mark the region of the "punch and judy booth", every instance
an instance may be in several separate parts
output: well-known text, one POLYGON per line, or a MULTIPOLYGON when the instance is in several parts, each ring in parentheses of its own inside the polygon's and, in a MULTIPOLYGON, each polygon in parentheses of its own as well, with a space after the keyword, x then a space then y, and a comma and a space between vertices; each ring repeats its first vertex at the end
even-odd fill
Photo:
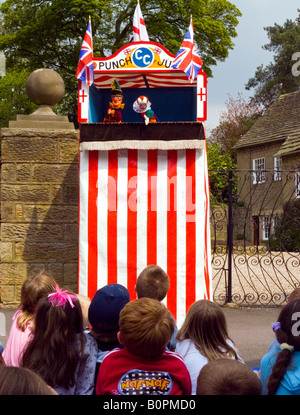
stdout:
POLYGON ((78 119, 80 123, 80 212, 79 245, 79 292, 92 298, 96 290, 109 283, 119 283, 127 287, 132 299, 136 298, 134 289, 138 275, 147 265, 157 264, 167 272, 170 278, 170 288, 164 302, 180 326, 189 307, 196 299, 212 299, 210 261, 209 205, 209 192, 204 121, 206 120, 206 74, 201 70, 191 84, 184 72, 171 66, 175 56, 158 43, 141 41, 127 44, 108 58, 93 58, 94 81, 91 86, 79 79, 78 92, 78 119), (121 111, 121 122, 104 122, 115 89, 120 93, 124 107, 121 111), (139 96, 146 101, 151 114, 155 115, 156 122, 146 121, 136 107, 139 96))

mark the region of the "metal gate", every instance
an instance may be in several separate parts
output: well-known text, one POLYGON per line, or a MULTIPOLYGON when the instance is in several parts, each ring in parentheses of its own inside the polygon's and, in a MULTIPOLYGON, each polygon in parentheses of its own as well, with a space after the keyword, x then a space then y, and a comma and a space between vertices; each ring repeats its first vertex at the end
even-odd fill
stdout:
POLYGON ((220 304, 235 303, 240 306, 278 306, 284 303, 288 295, 300 285, 300 171, 276 171, 270 170, 258 171, 240 170, 220 171, 209 170, 211 198, 211 229, 213 289, 213 299, 220 304))

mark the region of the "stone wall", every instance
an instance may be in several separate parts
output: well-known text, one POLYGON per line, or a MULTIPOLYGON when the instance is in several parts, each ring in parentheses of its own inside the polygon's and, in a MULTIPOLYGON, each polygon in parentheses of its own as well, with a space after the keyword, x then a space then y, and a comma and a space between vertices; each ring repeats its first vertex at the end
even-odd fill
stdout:
POLYGON ((79 193, 78 152, 79 145, 78 136, 78 131, 70 130, 5 128, 0 130, 2 163, 1 170, 1 237, 0 288, 0 306, 5 307, 15 307, 20 302, 20 289, 25 279, 43 269, 51 273, 62 287, 77 291, 78 243, 78 197, 79 193))

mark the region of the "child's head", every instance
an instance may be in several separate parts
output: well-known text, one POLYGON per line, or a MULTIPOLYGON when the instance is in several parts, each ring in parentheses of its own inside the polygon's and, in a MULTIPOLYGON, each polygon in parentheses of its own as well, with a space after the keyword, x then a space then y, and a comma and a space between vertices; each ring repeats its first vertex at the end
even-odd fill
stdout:
POLYGON ((90 298, 86 296, 80 294, 76 294, 81 306, 83 318, 83 324, 84 330, 86 327, 87 329, 89 325, 88 314, 89 307, 91 303, 91 302, 90 298))
POLYGON ((272 329, 275 331, 276 337, 280 345, 281 352, 278 355, 268 382, 268 395, 274 395, 292 359, 294 349, 295 350, 300 350, 300 330, 298 321, 300 313, 300 298, 296 298, 293 300, 289 301, 282 309, 279 315, 277 325, 272 329))
POLYGON ((85 339, 83 332, 83 318, 80 303, 76 295, 69 293, 67 290, 63 291, 57 285, 55 291, 39 301, 35 315, 35 325, 32 339, 28 344, 23 356, 22 365, 31 369, 38 373, 50 386, 60 385, 67 388, 73 385, 75 381, 75 373, 78 363, 82 356, 85 339))
POLYGON ((42 271, 37 274, 33 276, 26 279, 22 286, 21 293, 21 302, 20 307, 22 314, 18 318, 17 323, 18 327, 24 331, 28 322, 32 317, 36 307, 40 299, 48 294, 52 292, 56 284, 55 279, 49 274, 45 271, 42 271))
POLYGON ((229 339, 225 315, 222 309, 218 304, 208 300, 200 300, 193 303, 190 307, 182 326, 179 330, 176 337, 180 341, 187 339, 189 339, 193 341, 197 349, 209 360, 214 360, 222 357, 226 354, 236 359, 238 357, 235 351, 226 341, 229 339))
POLYGON ((149 265, 139 274, 136 285, 135 289, 138 298, 146 297, 162 301, 165 297, 168 291, 170 286, 170 282, 169 277, 165 271, 160 267, 156 265, 149 265))
POLYGON ((7 395, 56 395, 56 392, 46 384, 44 380, 37 374, 29 369, 20 367, 6 366, 8 367, 2 366, 0 368, 0 396, 7 395))
POLYGON ((80 302, 77 296, 66 290, 61 290, 56 284, 56 290, 52 289, 51 293, 40 301, 37 307, 35 318, 35 336, 41 334, 45 340, 46 335, 49 335, 49 339, 56 335, 59 337, 60 335, 68 337, 69 340, 71 337, 75 338, 76 334, 81 332, 83 329, 83 317, 80 302))
POLYGON ((91 302, 88 312, 88 318, 92 328, 92 333, 98 340, 107 342, 117 341, 117 334, 119 330, 119 318, 120 312, 123 308, 130 300, 130 295, 126 287, 120 284, 108 284, 96 292, 91 302))
POLYGON ((44 296, 52 292, 56 284, 55 279, 49 274, 45 271, 42 271, 37 274, 33 276, 26 279, 22 286, 21 293, 21 307, 23 311, 34 311, 35 308, 39 300, 44 296))
POLYGON ((262 391, 262 387, 261 382, 256 373, 251 370, 248 366, 236 360, 223 358, 211 361, 202 368, 198 376, 196 395, 261 395, 262 391))
POLYGON ((162 303, 157 300, 145 297, 127 303, 120 314, 119 324, 120 328, 119 337, 120 343, 124 343, 127 348, 131 353, 147 357, 151 357, 158 356, 162 354, 170 339, 175 328, 175 323, 170 313, 162 303))
POLYGON ((297 288, 293 290, 289 295, 287 299, 288 303, 289 302, 293 300, 298 298, 299 300, 300 296, 300 288, 297 288))

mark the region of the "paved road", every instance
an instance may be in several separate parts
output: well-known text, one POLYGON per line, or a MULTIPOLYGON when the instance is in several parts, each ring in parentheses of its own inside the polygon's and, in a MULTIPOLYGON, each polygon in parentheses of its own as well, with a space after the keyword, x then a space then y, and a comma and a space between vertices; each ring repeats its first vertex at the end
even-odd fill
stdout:
MULTIPOLYGON (((250 308, 232 309, 223 307, 227 322, 229 334, 232 339, 235 343, 238 349, 240 355, 247 364, 251 367, 259 367, 261 359, 266 352, 274 337, 271 324, 276 321, 280 311, 280 308, 271 308, 267 309, 263 308, 250 308)), ((0 340, 5 347, 11 324, 11 320, 15 310, 9 309, 0 309, 0 340)))
POLYGON ((260 367, 260 361, 264 354, 267 353, 269 347, 274 338, 274 334, 271 327, 272 323, 276 321, 280 312, 280 308, 251 308, 231 309, 224 307, 223 310, 226 317, 228 327, 229 335, 235 343, 238 349, 240 355, 247 364, 251 367, 260 367))

